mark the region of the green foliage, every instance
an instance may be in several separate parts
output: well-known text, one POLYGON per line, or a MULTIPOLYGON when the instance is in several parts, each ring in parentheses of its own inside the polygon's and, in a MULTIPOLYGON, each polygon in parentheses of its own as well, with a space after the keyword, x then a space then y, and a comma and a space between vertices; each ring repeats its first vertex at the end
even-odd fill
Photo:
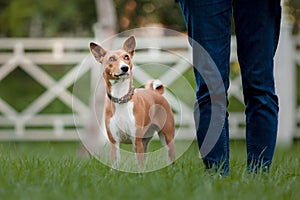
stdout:
POLYGON ((284 1, 286 6, 287 7, 285 7, 287 15, 288 20, 294 25, 293 34, 300 34, 300 0, 286 0, 284 1))
MULTIPOLYGON (((97 21, 97 15, 95 5, 95 0, 44 0, 40 1, 36 0, 0 0, 0 37, 62 37, 73 36, 80 37, 93 36, 93 26, 97 21)), ((184 22, 178 4, 173 0, 164 0, 166 1, 156 0, 151 1, 147 0, 137 1, 132 0, 128 1, 124 0, 114 0, 116 11, 118 18, 119 31, 122 31, 147 25, 153 23, 159 23, 169 28, 172 28, 178 30, 184 30, 185 28, 184 22)))
POLYGON ((66 0, 62 1, 58 0, 45 0, 41 1, 33 0, 0 0, 1 9, 0 18, 0 36, 13 37, 22 37, 35 36, 43 36, 47 37, 60 36, 86 36, 92 34, 92 26, 96 21, 95 0, 66 0))
MULTIPOLYGON (((92 28, 97 19, 97 15, 95 5, 95 0, 63 0, 65 1, 56 0, 0 0, 0 37, 44 37, 67 36, 93 36, 93 32, 92 28)), ((118 32, 134 28, 146 26, 154 23, 161 24, 165 27, 181 31, 185 31, 185 24, 178 4, 173 0, 112 0, 115 5, 118 21, 118 32)), ((300 28, 300 0, 285 0, 285 9, 288 13, 288 17, 294 24, 294 33, 298 35, 300 28)))
POLYGON ((203 165, 198 157, 198 150, 196 142, 188 150, 175 164, 155 172, 144 174, 132 174, 115 171, 93 159, 83 159, 78 156, 79 144, 75 143, 0 143, 0 199, 111 199, 156 199, 160 200, 195 199, 241 199, 245 200, 262 199, 298 199, 299 195, 300 179, 299 173, 300 167, 299 153, 300 149, 297 143, 289 149, 277 149, 270 174, 258 174, 254 175, 248 174, 245 170, 246 155, 244 142, 231 141, 231 173, 229 177, 223 177, 205 172, 203 165))
POLYGON ((174 29, 178 31, 185 31, 185 25, 184 20, 181 13, 179 5, 173 0, 141 0, 137 1, 133 0, 126 1, 122 0, 114 0, 118 16, 119 22, 119 31, 123 31, 129 29, 144 26, 155 23, 164 25, 165 27, 174 29))

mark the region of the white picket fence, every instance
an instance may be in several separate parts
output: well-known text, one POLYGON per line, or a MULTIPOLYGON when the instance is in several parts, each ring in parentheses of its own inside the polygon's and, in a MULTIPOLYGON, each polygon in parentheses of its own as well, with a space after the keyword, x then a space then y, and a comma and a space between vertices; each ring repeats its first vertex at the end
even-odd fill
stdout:
MULTIPOLYGON (((0 83, 16 69, 20 68, 39 84, 45 88, 45 91, 19 113, 11 103, 4 100, 0 90, 0 140, 77 140, 79 139, 76 129, 82 129, 89 118, 90 109, 88 105, 67 89, 75 83, 73 82, 88 73, 95 75, 94 66, 93 64, 82 67, 82 62, 89 55, 88 46, 92 38, 67 39, 63 38, 39 39, 11 38, 2 38, 0 41, 0 83), (40 112, 56 98, 60 100, 67 106, 73 110, 73 113, 66 113, 44 114, 40 112), (55 66, 60 65, 73 65, 72 69, 65 74, 62 78, 56 80, 43 69, 41 65, 55 66), (76 115, 77 123, 74 122, 74 115, 76 115), (77 104, 73 108, 72 104, 77 104)), ((160 37, 155 40, 147 38, 137 38, 138 44, 141 51, 137 51, 134 59, 135 63, 134 80, 144 84, 146 80, 153 79, 151 74, 138 67, 145 64, 158 63, 169 66, 169 70, 163 73, 159 78, 167 87, 176 81, 185 72, 190 69, 191 49, 185 37, 160 37), (149 47, 150 43, 154 49, 142 49, 149 47), (181 58, 189 58, 186 60, 181 58)), ((173 95, 168 89, 165 95, 175 111, 176 121, 184 125, 183 127, 185 134, 182 138, 191 138, 195 137, 193 120, 192 115, 193 111, 191 105, 188 105, 173 95), (180 104, 181 111, 177 108, 180 104)), ((244 138, 244 115, 241 111, 240 113, 230 113, 230 133, 232 138, 244 138)), ((300 136, 300 129, 297 125, 300 121, 300 107, 296 108, 296 104, 292 107, 294 115, 289 121, 293 122, 293 127, 292 134, 287 135, 288 140, 300 136)), ((229 94, 243 103, 240 77, 238 75, 231 83, 229 94)), ((293 59, 291 69, 296 69, 295 63, 300 64, 300 54, 294 49, 289 59, 293 59)), ((231 62, 237 62, 235 39, 233 36, 231 50, 231 62)), ((114 41, 113 46, 118 48, 125 38, 119 38, 114 41)), ((300 38, 293 38, 293 44, 300 44, 300 38)), ((20 87, 26 87, 26 83, 19 82, 20 87)), ((285 77, 284 79, 290 81, 291 77, 285 77)), ((294 95, 294 103, 297 101, 294 95)))

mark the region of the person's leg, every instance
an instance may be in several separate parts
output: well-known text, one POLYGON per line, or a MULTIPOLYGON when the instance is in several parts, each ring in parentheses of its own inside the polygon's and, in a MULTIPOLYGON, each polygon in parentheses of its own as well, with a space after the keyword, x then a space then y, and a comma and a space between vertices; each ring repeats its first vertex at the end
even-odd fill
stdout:
POLYGON ((276 142, 278 119, 278 99, 275 91, 273 70, 274 66, 273 61, 274 56, 277 46, 280 28, 280 19, 281 13, 280 0, 262 0, 258 1, 248 0, 233 0, 233 10, 236 30, 238 55, 242 76, 244 99, 246 107, 246 131, 247 153, 247 162, 248 168, 251 172, 260 169, 264 171, 268 171, 271 164, 276 142))
POLYGON ((180 0, 179 2, 185 19, 191 44, 193 48, 193 56, 194 72, 197 85, 196 91, 197 101, 194 114, 199 148, 205 165, 207 169, 221 170, 219 171, 224 174, 229 174, 229 140, 228 115, 226 111, 227 103, 227 92, 229 85, 230 44, 231 32, 231 21, 232 13, 231 0, 180 0), (210 55, 214 62, 218 69, 215 73, 221 73, 217 75, 207 66, 210 62, 209 59, 204 58, 200 47, 198 48, 199 43, 210 55), (212 109, 219 110, 225 109, 223 117, 221 111, 215 119, 212 115, 212 109), (222 93, 217 90, 225 90, 224 95, 224 104, 212 101, 223 99, 218 97, 222 93), (209 128, 213 138, 206 138, 209 128), (219 84, 215 78, 220 75, 222 84, 219 84), (220 85, 219 89, 216 85, 220 85), (213 108, 216 107, 220 106, 220 108, 213 108))

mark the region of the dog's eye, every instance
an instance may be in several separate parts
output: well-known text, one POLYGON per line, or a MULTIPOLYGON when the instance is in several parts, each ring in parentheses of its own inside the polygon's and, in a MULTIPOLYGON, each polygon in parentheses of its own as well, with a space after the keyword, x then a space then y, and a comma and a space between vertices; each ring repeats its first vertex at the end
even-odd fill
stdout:
POLYGON ((109 57, 109 62, 114 62, 116 60, 115 57, 109 57))
POLYGON ((130 57, 127 55, 125 55, 124 58, 126 60, 130 60, 130 57))

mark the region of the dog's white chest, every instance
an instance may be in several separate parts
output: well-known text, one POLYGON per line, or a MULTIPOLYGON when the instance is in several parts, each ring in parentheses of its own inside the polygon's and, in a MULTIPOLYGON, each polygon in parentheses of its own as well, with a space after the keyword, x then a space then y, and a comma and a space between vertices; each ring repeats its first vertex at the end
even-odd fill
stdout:
POLYGON ((134 113, 133 112, 133 106, 134 106, 133 102, 127 102, 129 103, 121 104, 116 104, 115 108, 115 112, 111 119, 109 124, 110 130, 114 139, 119 142, 130 143, 135 136, 136 130, 134 113))

